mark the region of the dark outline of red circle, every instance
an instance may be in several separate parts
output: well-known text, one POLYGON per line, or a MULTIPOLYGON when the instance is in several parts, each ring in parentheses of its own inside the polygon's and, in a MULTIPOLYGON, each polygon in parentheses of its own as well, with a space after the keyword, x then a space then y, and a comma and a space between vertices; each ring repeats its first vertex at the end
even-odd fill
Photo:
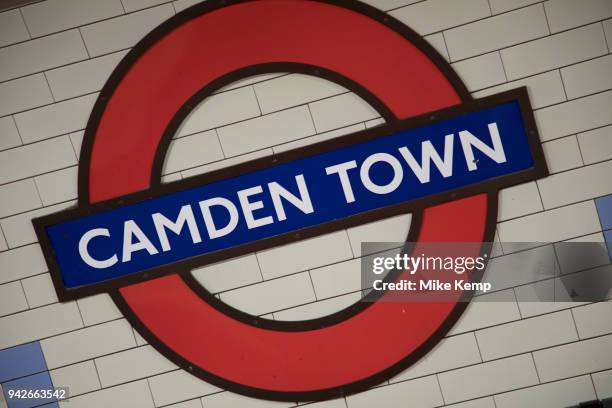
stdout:
MULTIPOLYGON (((156 338, 131 310, 117 289, 108 291, 122 313, 145 339, 166 357, 185 370, 212 384, 243 395, 271 400, 286 401, 311 401, 340 397, 362 391, 399 373, 418 360, 433 348, 444 336, 456 322, 467 306, 468 302, 458 302, 435 332, 411 353, 388 368, 361 380, 352 383, 315 391, 294 392, 266 390, 243 385, 219 377, 191 364, 156 338)), ((144 37, 120 62, 101 91, 88 122, 81 149, 81 161, 79 167, 78 206, 89 207, 89 167, 95 134, 103 112, 112 93, 132 64, 153 44, 174 28, 200 15, 225 6, 254 0, 220 0, 201 3, 184 10, 167 20, 144 37)), ((473 99, 455 72, 433 47, 412 30, 394 18, 367 4, 348 0, 311 0, 345 8, 367 16, 390 28, 404 37, 428 57, 452 85, 464 104, 468 105, 473 99)), ((182 119, 202 100, 216 90, 246 76, 268 73, 273 66, 275 72, 296 72, 298 64, 286 63, 274 63, 245 69, 226 75, 204 87, 179 110, 165 131, 158 147, 152 171, 151 187, 159 185, 162 165, 168 145, 182 119)), ((263 328, 272 325, 274 330, 309 330, 328 325, 350 318, 368 307, 372 303, 359 303, 323 318, 299 322, 281 322, 258 318, 235 309, 217 299, 193 279, 187 278, 186 283, 193 289, 194 282, 199 295, 223 313, 246 323, 263 328)), ((382 114, 385 119, 396 119, 390 112, 375 96, 353 82, 337 74, 315 67, 310 67, 302 72, 336 82, 355 92, 382 114)), ((487 196, 487 210, 483 242, 493 241, 497 211, 497 189, 481 192, 487 196)), ((420 229, 422 208, 414 213, 407 241, 414 240, 420 229)), ((473 274, 473 282, 481 277, 473 274)))
MULTIPOLYGON (((168 125, 158 144, 151 172, 149 189, 153 189, 161 185, 162 170, 166 153, 173 137, 181 124, 192 110, 206 98, 225 86, 250 76, 278 72, 288 72, 312 75, 339 84, 355 93, 376 110, 388 124, 398 120, 388 107, 381 102, 377 97, 362 86, 349 78, 330 70, 307 64, 288 62, 276 62, 251 66, 231 72, 211 82, 198 91, 179 108, 168 125)), ((78 195, 79 207, 89 206, 89 166, 96 131, 105 108, 114 90, 133 63, 152 45, 173 29, 186 22, 201 15, 219 8, 235 4, 250 2, 255 0, 216 0, 197 4, 179 13, 164 22, 144 37, 121 61, 115 69, 104 86, 95 104, 88 122, 82 144, 80 155, 85 171, 79 166, 78 185, 78 195)), ((240 321, 258 327, 281 331, 301 331, 318 329, 338 323, 359 313, 369 306, 372 302, 359 302, 325 317, 303 321, 278 321, 257 317, 231 307, 215 297, 207 290, 201 286, 189 272, 176 269, 186 284, 208 303, 222 312, 240 321)), ((465 86, 453 69, 434 48, 415 32, 398 20, 375 8, 359 1, 343 0, 308 0, 342 7, 366 15, 399 33, 427 56, 448 81, 461 100, 461 105, 471 105, 473 99, 465 86)), ((416 241, 421 226, 423 209, 430 206, 426 204, 413 209, 410 228, 405 241, 411 242, 416 241)), ((487 207, 497 206, 497 190, 488 196, 487 207)), ((485 242, 492 241, 494 234, 494 226, 489 236, 485 234, 485 242)), ((127 307, 118 292, 113 298, 117 298, 127 307)), ((386 280, 394 279, 397 274, 388 274, 386 280)))

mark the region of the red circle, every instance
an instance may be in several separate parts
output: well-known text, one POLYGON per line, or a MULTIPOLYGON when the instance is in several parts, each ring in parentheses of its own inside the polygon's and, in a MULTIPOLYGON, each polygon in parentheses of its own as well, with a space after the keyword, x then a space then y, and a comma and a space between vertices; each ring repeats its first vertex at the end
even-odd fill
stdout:
MULTIPOLYGON (((185 22, 164 35, 135 61, 118 84, 107 103, 94 134, 88 180, 90 203, 149 188, 155 154, 167 126, 180 107, 201 88, 223 75, 251 65, 274 62, 292 62, 314 65, 339 73, 361 85, 377 97, 400 119, 459 104, 462 100, 447 78, 421 50, 388 26, 351 9, 321 2, 302 0, 262 0, 241 2, 207 12, 185 22)), ((177 274, 121 288, 122 301, 151 337, 200 372, 204 372, 220 384, 240 386, 236 391, 262 390, 278 393, 298 394, 334 389, 360 382, 397 365, 419 349, 443 327, 455 309, 456 303, 404 303, 379 301, 348 320, 321 329, 302 331, 276 331, 253 326, 227 316, 204 301, 188 287, 177 274)), ((425 209, 418 241, 483 241, 487 216, 487 196, 481 194, 425 209)))

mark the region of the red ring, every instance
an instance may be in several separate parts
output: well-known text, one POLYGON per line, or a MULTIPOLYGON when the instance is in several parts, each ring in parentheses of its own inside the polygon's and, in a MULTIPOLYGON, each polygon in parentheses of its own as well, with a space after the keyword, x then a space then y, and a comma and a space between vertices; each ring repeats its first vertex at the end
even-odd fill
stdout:
MULTIPOLYGON (((458 104, 462 100, 446 77, 420 49, 389 27, 356 11, 327 3, 301 0, 261 0, 238 3, 203 14, 177 27, 162 37, 134 63, 115 89, 101 117, 92 146, 89 173, 89 202, 96 202, 148 188, 157 147, 167 126, 179 107, 202 87, 224 74, 253 65, 272 62, 293 62, 313 65, 337 72, 363 86, 377 97, 400 119, 458 104)), ((146 327, 146 337, 155 339, 165 355, 178 355, 206 379, 243 393, 258 395, 256 390, 293 396, 333 389, 347 389, 397 365, 424 346, 449 320, 457 303, 418 303, 378 302, 351 318, 335 325, 316 330, 288 332, 253 327, 223 314, 196 295, 178 275, 165 277, 121 288, 120 295, 140 327, 146 327)), ((475 196, 425 209, 419 241, 483 241, 487 217, 487 196, 475 196)))

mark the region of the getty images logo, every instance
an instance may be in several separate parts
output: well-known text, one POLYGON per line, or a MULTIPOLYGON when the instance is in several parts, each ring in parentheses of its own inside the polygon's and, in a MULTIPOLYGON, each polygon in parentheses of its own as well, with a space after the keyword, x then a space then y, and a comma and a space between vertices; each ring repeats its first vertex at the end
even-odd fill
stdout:
MULTIPOLYGON (((85 132, 79 167, 79 207, 33 220, 60 301, 107 292, 128 320, 151 345, 183 369, 214 385, 250 396, 274 400, 305 401, 336 397, 364 390, 398 373, 430 351, 459 318, 466 304, 455 299, 440 303, 386 302, 386 292, 373 302, 359 302, 327 317, 291 322, 276 321, 246 314, 220 301, 197 282, 190 271, 203 265, 408 212, 412 213, 408 242, 478 242, 471 257, 484 253, 495 232, 498 189, 543 177, 547 172, 526 89, 522 88, 474 101, 448 63, 412 30, 386 14, 357 1, 297 0, 219 1, 208 1, 181 12, 151 32, 121 61, 100 94, 85 132), (273 72, 293 72, 317 76, 338 83, 359 95, 385 118, 384 125, 167 184, 160 183, 164 158, 173 135, 194 107, 215 91, 244 77, 273 72)), ((481 274, 466 270, 465 280, 477 283, 481 274)), ((278 135, 272 135, 268 145, 279 143, 278 135)))

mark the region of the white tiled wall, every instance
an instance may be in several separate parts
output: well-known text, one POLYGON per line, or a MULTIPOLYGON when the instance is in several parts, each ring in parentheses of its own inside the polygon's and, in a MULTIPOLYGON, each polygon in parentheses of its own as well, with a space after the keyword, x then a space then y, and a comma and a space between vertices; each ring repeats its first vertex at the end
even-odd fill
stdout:
MULTIPOLYGON (((39 339, 55 386, 69 386, 72 399, 61 407, 214 407, 291 406, 296 404, 262 402, 225 392, 178 369, 142 340, 122 317, 107 294, 58 305, 40 250, 30 225, 30 218, 73 205, 76 195, 76 174, 82 131, 98 92, 120 59, 147 31, 198 0, 48 0, 0 13, 0 349, 39 339)), ((524 85, 529 88, 552 176, 501 192, 498 233, 502 241, 558 241, 581 237, 601 241, 601 228, 593 199, 612 193, 612 0, 367 0, 421 32, 452 65, 476 97, 524 85)), ((558 407, 612 395, 612 303, 551 305, 516 303, 516 280, 504 291, 488 295, 498 301, 472 304, 448 336, 420 362, 379 387, 352 397, 312 405, 319 408, 396 407, 558 407)), ((186 120, 172 143, 165 162, 164 181, 175 180, 356 131, 380 123, 376 111, 338 85, 303 75, 278 73, 241 81, 203 102, 186 120)), ((198 281, 228 303, 249 312, 281 320, 312 318, 338 310, 358 299, 360 242, 364 240, 404 240, 410 224, 410 215, 405 215, 201 268, 193 273, 198 281)))

